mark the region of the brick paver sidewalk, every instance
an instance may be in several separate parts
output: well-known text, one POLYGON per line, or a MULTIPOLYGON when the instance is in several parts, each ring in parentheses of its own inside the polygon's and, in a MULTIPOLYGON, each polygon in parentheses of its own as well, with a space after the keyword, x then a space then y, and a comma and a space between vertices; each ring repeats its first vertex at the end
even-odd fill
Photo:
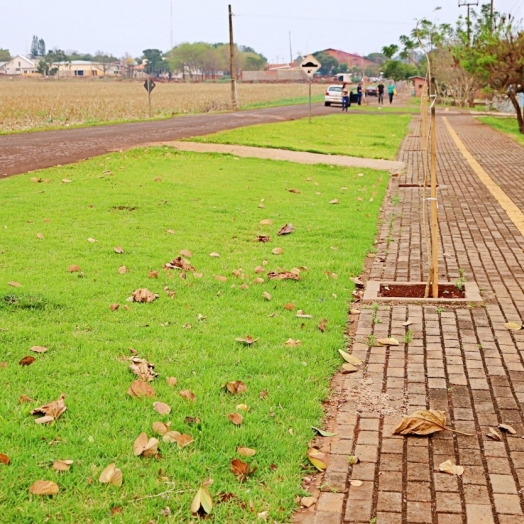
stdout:
MULTIPOLYGON (((502 325, 508 321, 520 321, 524 305, 524 238, 457 149, 441 118, 445 117, 479 163, 520 208, 524 210, 524 147, 464 114, 443 113, 438 117, 439 139, 439 205, 441 236, 440 279, 454 281, 463 269, 466 279, 477 282, 486 300, 485 307, 382 306, 378 310, 362 307, 351 352, 366 362, 363 371, 335 379, 337 414, 328 425, 339 436, 323 440, 325 450, 330 452, 329 466, 324 476, 316 509, 297 516, 297 522, 312 524, 356 523, 361 524, 513 524, 524 523, 524 418, 521 405, 524 401, 524 331, 510 332, 502 325), (445 410, 450 426, 474 436, 468 437, 442 431, 429 438, 398 437, 391 434, 402 412, 428 408, 445 410), (511 425, 518 433, 514 436, 503 434, 501 442, 487 438, 488 429, 502 423, 511 425), (370 334, 379 337, 392 336, 402 341, 400 347, 367 347, 370 334), (449 459, 465 467, 462 478, 439 472, 438 465, 449 459), (348 455, 358 455, 361 463, 349 466, 348 455), (350 485, 350 480, 362 480, 362 485, 350 485), (413 322, 408 328, 402 325, 408 319, 413 322)), ((375 280, 419 281, 424 279, 425 246, 420 224, 421 188, 398 185, 420 182, 422 166, 418 121, 414 121, 399 158, 408 164, 408 177, 392 178, 376 255, 368 277, 375 280)))

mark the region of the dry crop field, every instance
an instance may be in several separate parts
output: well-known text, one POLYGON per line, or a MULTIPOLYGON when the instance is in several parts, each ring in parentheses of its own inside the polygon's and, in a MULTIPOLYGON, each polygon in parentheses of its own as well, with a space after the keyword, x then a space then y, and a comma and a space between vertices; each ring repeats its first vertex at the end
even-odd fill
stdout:
MULTIPOLYGON (((103 122, 133 120, 147 118, 148 108, 147 94, 142 81, 28 79, 0 79, 0 132, 8 132, 82 124, 94 124, 103 122)), ((158 83, 152 94, 153 116, 160 117, 181 114, 225 110, 229 108, 230 98, 230 83, 215 84, 209 83, 158 83)), ((307 84, 303 84, 238 84, 238 94, 241 107, 307 97, 307 84)), ((313 85, 313 94, 322 94, 325 88, 321 85, 313 85)))

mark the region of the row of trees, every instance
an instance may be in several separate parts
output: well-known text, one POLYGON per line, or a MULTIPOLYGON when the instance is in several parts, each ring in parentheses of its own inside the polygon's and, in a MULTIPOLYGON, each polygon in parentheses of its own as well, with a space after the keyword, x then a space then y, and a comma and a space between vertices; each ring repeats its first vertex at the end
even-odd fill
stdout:
POLYGON ((363 58, 365 58, 375 63, 364 68, 354 66, 351 68, 345 63, 339 63, 335 57, 319 51, 314 53, 313 54, 321 64, 318 73, 322 75, 334 75, 346 73, 350 73, 356 77, 369 76, 367 77, 379 76, 383 64, 386 60, 386 57, 381 53, 373 53, 363 58))
POLYGON ((436 80, 438 94, 442 97, 451 98, 456 105, 465 106, 468 102, 472 105, 476 94, 481 91, 489 95, 503 95, 508 97, 516 111, 519 129, 524 135, 524 122, 523 111, 519 104, 519 93, 524 93, 524 32, 521 25, 510 16, 495 12, 492 16, 490 4, 481 5, 480 11, 472 10, 469 18, 460 17, 455 25, 447 24, 436 24, 426 19, 420 20, 409 36, 403 35, 399 39, 401 46, 394 45, 384 47, 383 52, 389 59, 385 66, 385 76, 400 80, 416 74, 426 75, 427 61, 431 64, 431 71, 436 80))

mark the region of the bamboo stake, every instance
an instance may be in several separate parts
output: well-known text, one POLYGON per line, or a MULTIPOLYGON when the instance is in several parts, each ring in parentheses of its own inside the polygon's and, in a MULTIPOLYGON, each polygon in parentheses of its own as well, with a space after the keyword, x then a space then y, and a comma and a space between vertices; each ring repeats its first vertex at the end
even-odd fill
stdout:
POLYGON ((431 205, 431 229, 432 251, 432 293, 434 299, 438 298, 438 212, 437 189, 437 160, 436 113, 436 91, 435 78, 431 77, 431 96, 432 100, 431 109, 431 205))

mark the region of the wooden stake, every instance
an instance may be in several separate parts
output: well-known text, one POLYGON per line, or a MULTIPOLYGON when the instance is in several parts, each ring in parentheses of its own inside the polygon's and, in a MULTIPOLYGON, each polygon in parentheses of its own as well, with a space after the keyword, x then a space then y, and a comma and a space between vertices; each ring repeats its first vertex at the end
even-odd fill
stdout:
POLYGON ((431 78, 431 138, 431 228, 432 254, 432 294, 434 299, 438 298, 438 212, 437 189, 437 162, 436 111, 436 91, 435 78, 431 78))

